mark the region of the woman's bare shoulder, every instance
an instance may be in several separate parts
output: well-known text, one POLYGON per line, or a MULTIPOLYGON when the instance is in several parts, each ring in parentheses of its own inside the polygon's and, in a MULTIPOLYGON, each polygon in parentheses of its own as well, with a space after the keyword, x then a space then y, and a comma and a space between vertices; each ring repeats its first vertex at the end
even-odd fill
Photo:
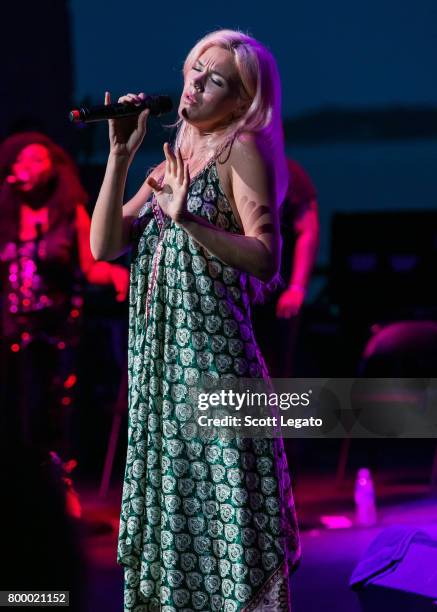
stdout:
POLYGON ((246 131, 240 133, 235 139, 229 157, 232 165, 256 161, 264 162, 268 159, 266 146, 259 135, 252 132, 246 131))
POLYGON ((266 147, 258 135, 252 132, 243 132, 236 137, 230 152, 228 162, 229 172, 231 176, 235 170, 238 173, 244 172, 244 174, 263 173, 269 168, 269 158, 266 147))

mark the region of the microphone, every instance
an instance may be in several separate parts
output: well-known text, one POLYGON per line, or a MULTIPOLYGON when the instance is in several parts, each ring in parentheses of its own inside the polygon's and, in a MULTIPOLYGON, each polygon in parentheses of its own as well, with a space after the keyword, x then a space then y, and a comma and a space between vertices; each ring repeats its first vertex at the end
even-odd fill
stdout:
POLYGON ((9 184, 13 185, 19 183, 24 183, 28 181, 30 177, 31 176, 27 173, 29 172, 21 171, 17 173, 19 174, 11 174, 7 176, 5 180, 9 184))
POLYGON ((139 104, 123 103, 115 103, 107 105, 99 105, 72 110, 69 114, 69 120, 73 123, 86 123, 138 115, 145 109, 150 109, 150 114, 156 116, 170 112, 173 107, 172 99, 168 96, 162 95, 148 95, 139 104))

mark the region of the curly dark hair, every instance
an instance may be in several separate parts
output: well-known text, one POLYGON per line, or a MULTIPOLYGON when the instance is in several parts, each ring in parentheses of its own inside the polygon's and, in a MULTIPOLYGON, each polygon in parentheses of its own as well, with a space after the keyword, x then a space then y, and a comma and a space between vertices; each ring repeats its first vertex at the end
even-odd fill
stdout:
POLYGON ((0 146, 0 213, 2 221, 0 225, 0 247, 6 243, 16 241, 18 236, 19 214, 19 197, 14 187, 7 182, 6 178, 11 172, 12 166, 21 150, 32 144, 40 144, 48 148, 55 170, 55 177, 51 180, 48 198, 46 203, 49 211, 49 230, 55 229, 60 226, 74 222, 75 209, 79 203, 85 204, 88 199, 88 196, 81 184, 76 166, 69 154, 46 135, 38 132, 25 132, 11 135, 0 146))

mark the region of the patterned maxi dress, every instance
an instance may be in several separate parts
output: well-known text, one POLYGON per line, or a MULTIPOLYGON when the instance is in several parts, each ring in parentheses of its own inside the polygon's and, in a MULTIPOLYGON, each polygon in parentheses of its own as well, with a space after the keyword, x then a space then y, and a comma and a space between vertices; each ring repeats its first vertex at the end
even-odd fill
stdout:
MULTIPOLYGON (((240 612, 258 611, 289 612, 288 574, 297 564, 300 554, 299 538, 287 464, 282 439, 233 438, 223 441, 203 441, 185 426, 189 408, 186 400, 189 387, 198 385, 203 373, 216 378, 232 377, 266 378, 267 372, 252 331, 248 291, 249 275, 226 265, 193 240, 185 231, 163 216, 153 196, 143 207, 133 226, 132 238, 134 249, 131 272, 129 335, 129 408, 128 445, 119 534, 118 561, 125 569, 124 611, 141 612, 209 612, 213 611, 240 612)), ((191 181, 187 201, 188 210, 229 232, 241 232, 220 184, 215 160, 211 160, 191 181)))

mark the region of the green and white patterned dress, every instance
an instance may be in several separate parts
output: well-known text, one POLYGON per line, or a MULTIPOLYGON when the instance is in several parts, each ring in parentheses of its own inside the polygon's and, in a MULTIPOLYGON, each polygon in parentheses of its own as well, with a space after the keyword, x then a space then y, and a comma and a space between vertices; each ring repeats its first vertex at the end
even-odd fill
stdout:
MULTIPOLYGON (((143 207, 133 226, 132 238, 134 249, 131 270, 129 331, 129 409, 128 446, 119 535, 118 562, 125 567, 124 611, 141 612, 210 612, 289 611, 288 574, 297 564, 300 554, 299 538, 286 458, 281 439, 257 439, 201 440, 186 424, 190 406, 186 403, 188 388, 198 385, 203 374, 218 378, 267 378, 265 365, 253 335, 248 292, 249 276, 225 264, 194 241, 185 231, 163 216, 153 196, 143 207)), ((211 161, 191 182, 187 202, 189 211, 230 232, 241 232, 231 207, 220 185, 215 160, 211 161)))

